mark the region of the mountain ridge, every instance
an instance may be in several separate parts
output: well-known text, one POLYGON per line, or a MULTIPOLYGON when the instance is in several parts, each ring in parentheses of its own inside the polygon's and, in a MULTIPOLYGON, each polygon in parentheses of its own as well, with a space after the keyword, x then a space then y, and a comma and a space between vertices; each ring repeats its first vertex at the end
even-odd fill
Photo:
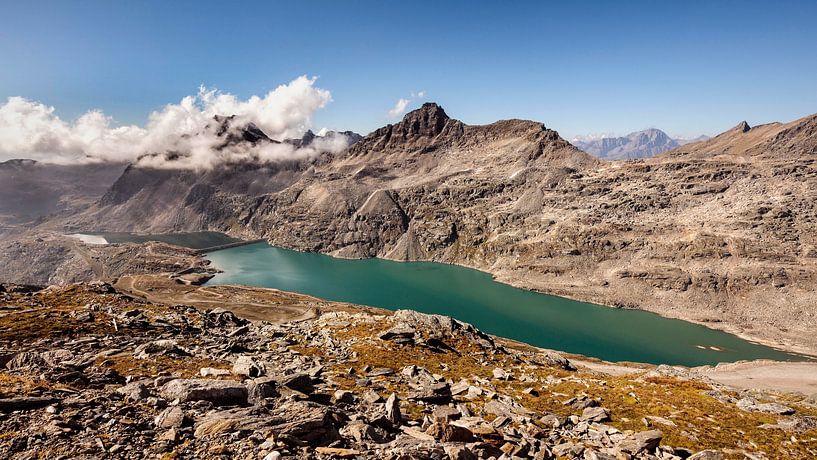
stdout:
POLYGON ((633 132, 621 137, 609 136, 586 138, 576 137, 571 142, 582 150, 602 159, 609 160, 627 160, 651 157, 676 148, 684 144, 709 140, 708 136, 701 136, 691 139, 680 139, 672 138, 660 129, 652 128, 644 130, 633 132))

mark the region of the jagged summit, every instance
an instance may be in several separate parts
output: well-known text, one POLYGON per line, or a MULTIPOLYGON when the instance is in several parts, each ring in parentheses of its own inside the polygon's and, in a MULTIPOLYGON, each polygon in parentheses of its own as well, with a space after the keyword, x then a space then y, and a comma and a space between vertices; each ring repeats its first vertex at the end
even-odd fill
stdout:
POLYGON ((744 120, 745 121, 741 121, 735 128, 732 128, 736 131, 744 133, 749 131, 750 129, 751 131, 751 126, 744 120))
POLYGON ((215 115, 212 119, 216 122, 215 131, 216 135, 225 139, 225 143, 220 147, 236 144, 242 142, 247 142, 254 144, 261 142, 277 142, 270 138, 259 128, 253 122, 249 122, 245 125, 240 127, 233 126, 235 121, 235 115, 225 116, 215 115))
POLYGON ((361 135, 352 131, 344 131, 340 132, 331 130, 327 131, 322 131, 318 134, 315 134, 312 130, 307 130, 301 138, 287 139, 284 142, 299 148, 307 147, 313 145, 314 142, 320 140, 333 140, 337 138, 344 138, 347 145, 351 146, 362 139, 361 135))
POLYGON ((400 124, 406 128, 406 134, 430 137, 435 136, 441 132, 447 121, 451 119, 445 112, 443 108, 437 104, 432 102, 428 102, 423 104, 420 108, 412 111, 406 114, 400 124))
POLYGON ((720 155, 742 155, 750 157, 761 157, 777 161, 786 160, 800 159, 817 154, 817 113, 786 123, 775 122, 751 126, 745 121, 707 141, 689 145, 685 145, 667 154, 671 156, 685 156, 712 157, 720 155))
POLYGON ((541 141, 558 143, 561 148, 569 145, 560 138, 557 132, 548 129, 540 122, 516 119, 502 120, 486 125, 468 125, 459 120, 450 117, 439 104, 431 102, 427 102, 417 109, 407 113, 399 123, 387 125, 371 133, 350 149, 351 156, 376 152, 388 152, 392 154, 398 152, 423 153, 442 150, 454 146, 466 147, 503 138, 523 138, 535 144, 541 141))
POLYGON ((450 118, 441 106, 432 102, 427 102, 417 109, 407 113, 398 124, 390 124, 378 129, 365 137, 350 150, 351 155, 374 151, 396 150, 425 152, 434 150, 445 145, 450 145, 453 141, 462 136, 465 126, 461 121, 450 118))
POLYGON ((307 130, 300 138, 287 139, 283 142, 293 145, 297 147, 303 147, 311 144, 317 137, 315 133, 311 130, 307 130))

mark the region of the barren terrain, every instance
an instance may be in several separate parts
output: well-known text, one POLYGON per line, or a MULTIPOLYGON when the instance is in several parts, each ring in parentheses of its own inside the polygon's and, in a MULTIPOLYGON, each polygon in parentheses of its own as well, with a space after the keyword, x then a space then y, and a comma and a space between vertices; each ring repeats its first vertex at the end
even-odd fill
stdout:
POLYGON ((243 293, 226 286, 213 298, 212 291, 148 277, 133 283, 148 293, 155 286, 168 304, 143 301, 103 283, 57 286, 42 290, 10 285, 1 285, 0 354, 0 454, 5 458, 57 457, 110 458, 158 457, 167 458, 491 458, 636 458, 640 459, 809 458, 817 454, 817 408, 813 398, 787 392, 728 387, 693 370, 663 366, 626 366, 568 360, 556 353, 497 339, 450 318, 407 311, 383 312, 324 302, 316 315, 290 322, 291 305, 311 300, 301 295, 249 288, 243 293), (262 310, 282 308, 275 322, 245 320, 229 311, 235 293, 239 306, 244 296, 270 303, 262 310), (215 302, 195 308, 174 303, 198 291, 215 302))

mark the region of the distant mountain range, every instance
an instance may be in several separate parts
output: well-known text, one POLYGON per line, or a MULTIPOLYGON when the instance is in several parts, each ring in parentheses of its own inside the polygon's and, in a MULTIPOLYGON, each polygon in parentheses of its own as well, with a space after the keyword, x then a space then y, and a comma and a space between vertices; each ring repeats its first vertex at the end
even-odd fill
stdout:
POLYGON ((649 129, 631 133, 623 137, 605 136, 586 136, 574 138, 571 142, 580 149, 597 157, 608 160, 648 158, 689 143, 709 140, 709 136, 701 136, 692 139, 678 138, 672 138, 660 129, 649 129))

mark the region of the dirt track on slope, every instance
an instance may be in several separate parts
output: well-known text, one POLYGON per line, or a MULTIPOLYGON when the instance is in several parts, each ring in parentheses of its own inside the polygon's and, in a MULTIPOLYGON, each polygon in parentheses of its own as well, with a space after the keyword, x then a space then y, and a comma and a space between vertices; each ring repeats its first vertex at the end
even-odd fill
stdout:
POLYGON ((309 296, 270 289, 226 285, 210 286, 192 286, 179 283, 169 274, 157 275, 129 275, 121 277, 115 282, 115 287, 120 290, 155 303, 166 304, 181 304, 193 306, 205 310, 224 308, 243 318, 253 320, 263 320, 273 322, 299 321, 316 317, 322 309, 337 309, 337 305, 309 296))

